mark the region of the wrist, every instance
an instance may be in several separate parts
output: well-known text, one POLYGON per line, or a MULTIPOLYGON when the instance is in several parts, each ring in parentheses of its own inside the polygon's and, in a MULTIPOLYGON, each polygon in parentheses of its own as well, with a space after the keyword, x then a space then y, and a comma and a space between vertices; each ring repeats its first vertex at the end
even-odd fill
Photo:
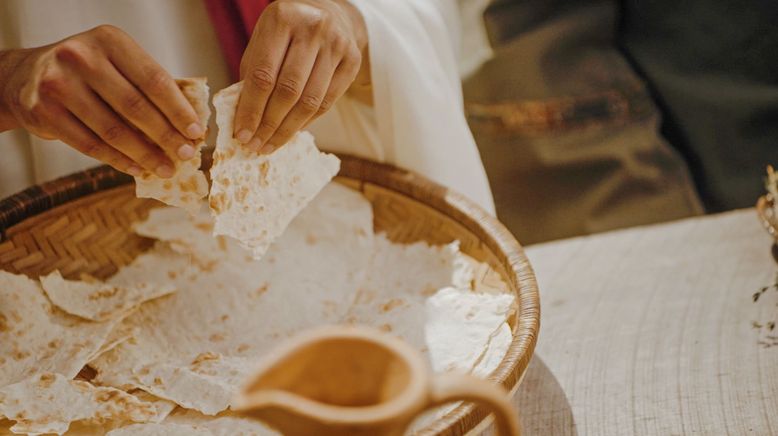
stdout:
POLYGON ((10 88, 12 85, 12 74, 24 57, 25 50, 20 49, 18 50, 6 50, 0 51, 0 132, 16 128, 20 126, 13 113, 12 108, 12 104, 13 94, 10 88))

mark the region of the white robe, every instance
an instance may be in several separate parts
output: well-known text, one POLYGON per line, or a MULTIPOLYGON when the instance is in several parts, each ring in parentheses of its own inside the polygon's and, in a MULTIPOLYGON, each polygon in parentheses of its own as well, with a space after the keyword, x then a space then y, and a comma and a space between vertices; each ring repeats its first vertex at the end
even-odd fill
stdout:
MULTIPOLYGON (((328 151, 343 152, 394 164, 420 173, 471 198, 493 214, 494 208, 489 186, 475 143, 464 118, 459 74, 472 71, 489 53, 479 16, 487 0, 350 0, 364 15, 369 36, 374 104, 372 108, 346 97, 340 99, 331 111, 310 126, 319 146, 328 151), (462 10, 470 12, 466 18, 460 15, 462 10)), ((101 24, 113 24, 127 32, 175 77, 207 76, 213 92, 229 85, 228 72, 202 2, 197 0, 3 0, 0 4, 0 49, 45 45, 101 24)), ((30 185, 96 165, 95 161, 78 153, 59 141, 43 140, 20 130, 0 133, 0 199, 30 185)))

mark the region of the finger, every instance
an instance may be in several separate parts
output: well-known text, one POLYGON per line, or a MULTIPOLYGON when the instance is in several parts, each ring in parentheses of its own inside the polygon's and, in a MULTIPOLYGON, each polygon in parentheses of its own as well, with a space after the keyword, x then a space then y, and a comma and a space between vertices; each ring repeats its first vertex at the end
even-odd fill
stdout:
POLYGON ((136 131, 129 126, 116 114, 85 85, 77 82, 69 85, 70 93, 64 100, 66 108, 105 142, 130 158, 141 167, 156 174, 160 177, 167 178, 172 177, 175 171, 172 163, 161 149, 155 145, 148 142, 136 131))
POLYGON ((51 118, 57 120, 56 129, 57 138, 82 153, 105 163, 122 172, 135 176, 140 176, 144 170, 131 159, 106 143, 82 123, 72 114, 63 108, 50 109, 51 118))
POLYGON ((169 157, 186 160, 194 157, 196 150, 189 139, 184 137, 156 107, 135 87, 122 76, 111 63, 105 60, 95 74, 86 75, 88 83, 106 103, 112 107, 114 111, 130 122, 164 150, 169 157))
POLYGON ((341 96, 347 91, 354 81, 360 69, 360 56, 346 56, 338 66, 334 74, 324 98, 317 113, 308 120, 302 128, 305 128, 322 115, 328 111, 341 96))
POLYGON ((288 142, 313 116, 317 114, 324 103, 324 99, 334 75, 338 61, 331 56, 320 54, 315 63, 310 76, 300 98, 291 110, 273 135, 262 148, 262 152, 269 153, 288 142))
POLYGON ((200 139, 205 133, 205 127, 201 123, 195 111, 175 82, 171 75, 165 70, 130 37, 122 32, 107 32, 103 37, 107 41, 106 45, 109 59, 120 73, 124 76, 146 96, 181 134, 191 139, 200 139))
POLYGON ((242 70, 243 88, 237 105, 233 136, 242 143, 247 143, 253 138, 265 110, 268 101, 275 86, 278 75, 289 45, 290 34, 285 30, 276 31, 276 25, 266 24, 261 17, 248 48, 241 64, 242 70))
POLYGON ((267 142, 273 135, 291 110, 299 100, 310 76, 318 54, 318 47, 313 45, 310 40, 293 40, 280 71, 277 81, 266 107, 254 138, 249 144, 250 147, 257 150, 267 142))

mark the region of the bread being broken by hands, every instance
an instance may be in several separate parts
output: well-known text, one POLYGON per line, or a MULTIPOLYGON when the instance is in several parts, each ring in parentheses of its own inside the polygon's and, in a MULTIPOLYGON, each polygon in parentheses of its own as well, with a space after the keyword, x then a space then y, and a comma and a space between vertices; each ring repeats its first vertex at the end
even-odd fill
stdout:
MULTIPOLYGON (((148 172, 136 178, 136 196, 142 198, 153 198, 170 205, 183 208, 192 213, 196 213, 201 207, 202 201, 208 194, 208 183, 204 173, 200 170, 201 162, 201 151, 205 144, 203 138, 195 143, 195 154, 193 158, 182 161, 175 158, 176 171, 173 177, 165 179, 148 172)), ((176 82, 179 88, 195 110, 202 125, 207 126, 211 113, 209 106, 209 91, 206 78, 192 78, 190 79, 177 79, 176 82)))
POLYGON ((300 132, 289 142, 271 154, 261 155, 248 149, 233 137, 235 111, 242 86, 239 82, 217 93, 214 99, 219 130, 211 174, 212 184, 209 200, 210 208, 215 219, 214 235, 225 235, 238 240, 244 248, 251 250, 253 258, 259 258, 265 253, 272 242, 282 234, 292 220, 327 184, 339 172, 340 160, 333 155, 321 152, 316 148, 312 135, 306 132, 300 132))

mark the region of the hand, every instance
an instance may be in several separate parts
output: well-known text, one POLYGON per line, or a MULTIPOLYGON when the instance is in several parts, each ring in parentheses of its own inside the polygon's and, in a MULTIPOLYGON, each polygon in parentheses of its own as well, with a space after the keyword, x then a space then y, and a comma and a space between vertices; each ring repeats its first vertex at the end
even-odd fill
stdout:
POLYGON ((0 112, 34 134, 46 139, 59 139, 80 151, 131 175, 140 175, 145 169, 162 177, 171 177, 175 171, 172 159, 190 159, 196 154, 192 142, 206 133, 195 112, 170 75, 124 32, 112 26, 101 26, 48 46, 3 52, 0 67, 0 112))
POLYGON ((367 34, 362 15, 346 0, 276 0, 264 11, 257 23, 241 63, 241 76, 245 82, 236 112, 234 136, 241 142, 262 153, 269 153, 287 142, 298 131, 330 108, 336 100, 347 91, 362 67, 362 54, 367 46, 367 34))

